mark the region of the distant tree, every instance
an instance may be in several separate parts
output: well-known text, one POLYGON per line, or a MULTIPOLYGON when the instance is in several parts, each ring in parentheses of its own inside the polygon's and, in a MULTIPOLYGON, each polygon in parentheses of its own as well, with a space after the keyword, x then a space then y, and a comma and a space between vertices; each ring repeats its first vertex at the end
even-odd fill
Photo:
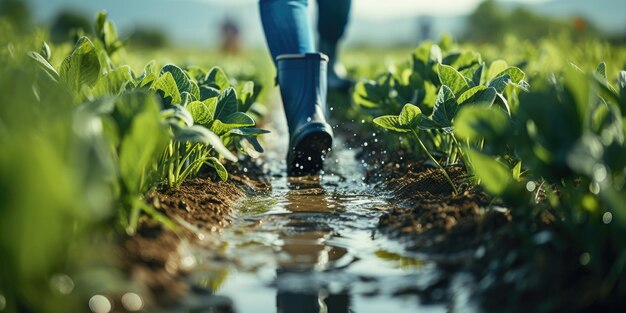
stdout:
POLYGON ((162 47, 168 44, 168 39, 166 35, 163 31, 154 28, 140 27, 135 30, 131 35, 129 40, 130 44, 150 48, 157 48, 162 47))
POLYGON ((28 29, 31 25, 31 11, 26 1, 24 0, 0 0, 0 15, 8 20, 17 27, 22 30, 28 29))
POLYGON ((479 41, 490 41, 496 38, 501 38, 506 31, 507 15, 498 5, 495 0, 485 0, 468 16, 465 38, 467 39, 479 41))
POLYGON ((64 10, 58 13, 51 26, 51 38, 53 42, 60 42, 72 40, 78 35, 85 33, 90 33, 92 29, 92 24, 91 19, 80 13, 74 11, 64 10))
POLYGON ((572 21, 565 19, 558 19, 545 16, 535 13, 528 9, 519 7, 510 11, 506 11, 501 9, 495 0, 486 0, 480 4, 477 8, 468 18, 464 39, 482 42, 496 42, 501 40, 505 34, 512 34, 520 38, 527 40, 535 41, 551 34, 569 33, 574 38, 589 36, 597 36, 600 34, 596 27, 581 17, 574 17, 572 21))

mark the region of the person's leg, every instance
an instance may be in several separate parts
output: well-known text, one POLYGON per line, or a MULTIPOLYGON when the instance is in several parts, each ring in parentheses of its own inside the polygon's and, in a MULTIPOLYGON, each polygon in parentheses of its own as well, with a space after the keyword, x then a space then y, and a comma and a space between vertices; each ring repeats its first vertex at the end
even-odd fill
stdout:
POLYGON ((311 24, 307 10, 308 4, 308 0, 260 0, 260 8, 261 18, 268 46, 274 62, 279 55, 286 54, 296 54, 313 53, 315 50, 311 24))
POLYGON ((351 0, 318 0, 318 24, 317 26, 319 35, 318 42, 318 50, 323 53, 329 56, 328 73, 328 85, 330 89, 347 89, 353 85, 351 81, 347 80, 343 77, 343 73, 337 73, 339 65, 337 62, 338 58, 338 45, 345 32, 346 26, 348 22, 351 5, 351 0))
POLYGON ((326 73, 327 57, 315 52, 313 41, 312 30, 308 15, 306 0, 260 0, 260 11, 267 42, 278 72, 277 81, 279 85, 289 129, 290 139, 287 159, 288 173, 291 177, 318 173, 322 168, 324 158, 332 146, 333 132, 325 117, 326 97, 326 73))

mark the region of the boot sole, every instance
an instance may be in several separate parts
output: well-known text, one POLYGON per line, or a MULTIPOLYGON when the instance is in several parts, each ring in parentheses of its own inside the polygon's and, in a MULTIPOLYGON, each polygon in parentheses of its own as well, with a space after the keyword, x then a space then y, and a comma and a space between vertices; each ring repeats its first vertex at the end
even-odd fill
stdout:
POLYGON ((293 149, 290 153, 288 165, 288 176, 302 176, 318 174, 323 168, 324 158, 329 152, 332 146, 332 136, 328 133, 324 131, 318 131, 305 135, 293 149))

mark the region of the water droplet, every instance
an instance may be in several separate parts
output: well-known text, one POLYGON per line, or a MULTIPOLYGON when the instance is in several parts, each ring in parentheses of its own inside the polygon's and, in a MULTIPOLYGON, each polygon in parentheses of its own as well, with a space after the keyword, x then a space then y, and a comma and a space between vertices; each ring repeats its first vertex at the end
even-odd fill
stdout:
POLYGON ((376 137, 376 133, 372 133, 372 136, 375 137, 376 137))
POLYGON ((607 170, 605 166, 601 164, 596 164, 594 167, 593 172, 593 176, 596 182, 603 182, 607 177, 607 170))
POLYGON ((95 295, 90 298, 89 303, 89 307, 92 312, 97 313, 107 313, 111 311, 112 307, 112 305, 108 298, 102 295, 95 295))
POLYGON ((377 144, 378 140, 379 139, 374 139, 374 143, 375 141, 377 144))
POLYGON ((333 111, 334 109, 334 107, 330 107, 330 111, 333 111))
POLYGON ((245 168, 243 169, 244 173, 247 173, 249 171, 247 170, 249 169, 245 168))
POLYGON ((591 260, 591 255, 587 252, 583 253, 582 253, 579 259, 581 265, 585 266, 589 264, 591 260))
POLYGON ((363 146, 366 147, 368 146, 368 143, 366 142, 364 142, 363 146))
POLYGON ((310 156, 307 158, 309 162, 310 160, 311 162, 312 158, 310 156))
POLYGON ((605 212, 602 217, 602 219, 603 223, 608 225, 609 224, 612 222, 612 213, 610 212, 605 212))
POLYGON ((364 122, 365 124, 365 120, 361 120, 362 125, 364 122))
POLYGON ((122 304, 127 311, 138 311, 142 309, 143 307, 143 302, 140 296, 134 293, 129 292, 124 294, 121 299, 122 304))
POLYGON ((311 122, 312 118, 311 120, 311 117, 307 117, 307 122, 311 122))
POLYGON ((534 192, 536 189, 536 183, 533 181, 529 181, 528 183, 527 181, 526 187, 527 191, 532 192, 534 192))
POLYGON ((600 185, 597 183, 595 182, 591 182, 589 186, 589 191, 594 194, 597 195, 600 191, 600 185))
POLYGON ((53 290, 58 292, 63 295, 67 295, 71 293, 72 292, 74 287, 74 283, 72 279, 67 275, 63 274, 57 274, 53 276, 52 276, 50 280, 50 285, 53 290))
POLYGON ((187 270, 189 270, 195 267, 196 263, 196 258, 193 256, 185 256, 181 261, 181 268, 187 270))

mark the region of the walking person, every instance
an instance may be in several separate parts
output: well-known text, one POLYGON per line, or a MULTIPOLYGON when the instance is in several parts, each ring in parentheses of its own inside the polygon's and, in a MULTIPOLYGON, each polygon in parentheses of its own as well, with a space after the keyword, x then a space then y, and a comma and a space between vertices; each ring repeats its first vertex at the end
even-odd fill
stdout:
POLYGON ((351 0, 318 0, 318 17, 319 49, 315 48, 312 28, 308 12, 308 0, 260 0, 260 10, 263 27, 268 46, 277 69, 277 82, 279 86, 287 120, 290 138, 287 159, 288 176, 301 176, 318 173, 322 169, 324 158, 331 149, 333 138, 333 131, 326 119, 326 99, 328 87, 344 90, 350 89, 351 82, 342 78, 335 70, 337 54, 337 46, 344 33, 348 18, 351 0))

